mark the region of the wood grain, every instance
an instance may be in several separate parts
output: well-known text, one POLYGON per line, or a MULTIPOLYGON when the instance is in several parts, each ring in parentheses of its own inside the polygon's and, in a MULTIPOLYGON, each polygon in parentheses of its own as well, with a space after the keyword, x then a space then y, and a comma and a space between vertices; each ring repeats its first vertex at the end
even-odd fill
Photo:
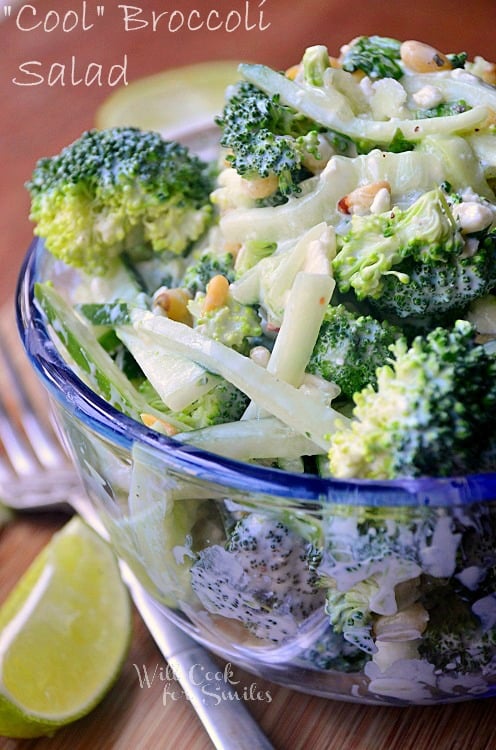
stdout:
MULTIPOLYGON (((12 82, 22 61, 67 62, 75 54, 81 66, 96 61, 107 67, 129 54, 129 80, 184 64, 217 59, 240 59, 258 61, 282 68, 289 66, 309 44, 326 43, 332 53, 356 35, 373 33, 427 41, 446 51, 460 51, 494 57, 495 0, 400 0, 394 3, 372 0, 352 5, 342 0, 307 0, 295 4, 284 0, 266 0, 262 8, 271 27, 264 31, 181 33, 124 32, 118 18, 117 3, 105 5, 105 18, 90 31, 19 31, 14 14, 0 22, 0 304, 12 295, 21 261, 31 236, 27 195, 24 186, 38 157, 53 154, 92 125, 96 108, 111 92, 110 87, 15 86, 12 82)), ((496 743, 495 701, 408 709, 382 708, 335 702, 294 692, 235 670, 241 689, 254 683, 271 694, 272 703, 252 701, 249 707, 278 750, 431 750, 494 750, 496 743)), ((54 738, 20 741, 0 737, 0 750, 144 750, 166 748, 205 750, 212 747, 192 709, 184 699, 163 701, 163 684, 156 683, 149 689, 140 687, 135 664, 152 670, 163 661, 136 615, 132 647, 122 675, 110 694, 91 715, 58 733, 54 738)), ((51 515, 18 517, 0 536, 0 602, 4 599, 23 571, 65 518, 51 515)), ((208 0, 165 4, 148 0, 133 3, 146 9, 243 8, 245 3, 208 0)), ((52 9, 62 13, 69 9, 81 9, 82 3, 74 0, 31 1, 38 13, 52 9)), ((88 8, 94 12, 97 2, 89 0, 88 8)), ((256 10, 260 3, 251 1, 250 6, 256 10)))

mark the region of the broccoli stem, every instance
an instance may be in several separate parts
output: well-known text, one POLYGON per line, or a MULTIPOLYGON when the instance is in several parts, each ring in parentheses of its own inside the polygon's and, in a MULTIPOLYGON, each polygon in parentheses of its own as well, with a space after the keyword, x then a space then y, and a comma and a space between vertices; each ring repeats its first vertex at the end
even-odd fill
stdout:
POLYGON ((240 460, 263 459, 294 459, 304 455, 323 455, 321 447, 302 435, 297 433, 275 417, 265 417, 220 424, 205 428, 176 434, 175 439, 232 459, 240 460))
MULTIPOLYGON (((35 284, 35 298, 38 305, 46 316, 50 327, 60 341, 60 347, 63 351, 64 358, 73 362, 75 373, 112 406, 139 421, 141 413, 150 413, 162 419, 163 414, 152 407, 133 386, 96 339, 91 328, 76 314, 74 310, 54 288, 50 282, 35 284)), ((168 417, 168 421, 174 422, 179 429, 185 429, 183 423, 176 423, 168 417)))
POLYGON ((433 85, 442 92, 445 101, 451 101, 462 100, 472 107, 476 107, 483 98, 484 104, 492 109, 496 109, 496 94, 495 87, 486 83, 480 79, 476 79, 476 86, 468 76, 462 77, 463 76, 454 77, 450 75, 448 76, 441 72, 433 72, 431 73, 417 74, 414 76, 405 76, 402 81, 402 85, 410 95, 427 85, 433 85))
MULTIPOLYGON (((302 272, 298 272, 289 293, 288 301, 284 311, 283 319, 266 370, 282 380, 297 388, 301 385, 306 369, 314 348, 325 313, 335 287, 335 281, 330 275, 302 272)), ((251 402, 243 418, 250 416, 264 416, 251 402)))
POLYGON ((315 45, 307 48, 302 59, 305 81, 314 86, 324 86, 324 73, 330 66, 329 56, 327 48, 323 45, 315 45))
POLYGON ((299 272, 290 291, 281 326, 272 351, 267 370, 282 380, 298 388, 301 384, 311 355, 313 351, 324 316, 336 283, 332 277, 322 274, 299 272))
POLYGON ((302 191, 298 197, 292 197, 283 205, 275 207, 241 208, 226 212, 220 219, 220 228, 226 241, 244 243, 246 239, 279 242, 293 240, 323 221, 338 228, 343 218, 337 207, 339 200, 358 186, 382 179, 389 181, 392 196, 403 196, 432 189, 432 184, 440 184, 445 178, 446 166, 443 162, 443 156, 436 153, 428 153, 420 150, 398 153, 386 152, 375 149, 369 153, 353 158, 341 156, 332 156, 319 178, 312 178, 302 185, 302 191))
POLYGON ((154 340, 143 331, 136 331, 129 327, 117 327, 116 332, 119 338, 131 353, 158 394, 167 407, 173 411, 181 411, 189 406, 195 401, 213 389, 216 384, 220 382, 220 378, 205 371, 203 367, 182 356, 175 356, 156 347, 154 340))
POLYGON ((318 88, 300 85, 268 67, 260 64, 241 64, 238 69, 245 79, 272 96, 278 95, 283 103, 290 106, 324 126, 355 139, 367 139, 377 144, 388 145, 393 139, 399 126, 406 140, 419 141, 427 135, 435 133, 457 133, 470 130, 484 122, 490 113, 488 106, 478 104, 471 110, 452 116, 411 120, 372 121, 361 117, 355 117, 344 97, 340 95, 343 101, 337 98, 337 92, 327 88, 325 92, 318 88))
POLYGON ((192 598, 190 579, 190 569, 196 556, 192 551, 192 530, 202 511, 206 500, 197 497, 197 490, 189 487, 185 478, 179 482, 168 475, 160 456, 147 446, 134 443, 132 454, 133 461, 128 501, 130 514, 119 526, 119 532, 130 535, 138 552, 138 558, 142 567, 142 575, 152 583, 157 598, 172 608, 192 598))
POLYGON ((306 436, 325 450, 329 445, 328 433, 332 432, 336 419, 347 424, 348 420, 335 410, 322 404, 321 399, 313 398, 287 383, 283 382, 248 358, 214 340, 207 338, 185 325, 166 318, 135 311, 134 324, 137 330, 147 330, 164 349, 188 358, 209 370, 222 376, 243 392, 261 408, 267 411, 298 432, 306 436))

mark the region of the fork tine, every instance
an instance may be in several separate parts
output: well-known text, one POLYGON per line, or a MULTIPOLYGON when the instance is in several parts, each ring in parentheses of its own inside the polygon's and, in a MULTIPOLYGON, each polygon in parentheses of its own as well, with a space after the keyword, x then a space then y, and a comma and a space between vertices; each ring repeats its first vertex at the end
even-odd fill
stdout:
POLYGON ((36 471, 38 465, 33 454, 22 439, 20 433, 14 426, 9 417, 4 400, 0 394, 0 437, 3 448, 16 473, 21 476, 26 476, 36 471))
MULTIPOLYGON (((12 478, 12 468, 8 464, 5 459, 4 455, 0 455, 0 487, 8 483, 12 478)), ((1 444, 1 437, 0 442, 1 444)))
POLYGON ((24 431, 24 436, 19 428, 17 431, 9 414, 6 401, 0 396, 0 435, 6 453, 14 468, 19 475, 24 476, 37 470, 40 465, 45 468, 56 468, 67 462, 58 441, 54 439, 38 415, 35 407, 28 394, 19 369, 5 343, 0 338, 0 352, 3 368, 7 376, 9 393, 15 402, 14 412, 24 431))

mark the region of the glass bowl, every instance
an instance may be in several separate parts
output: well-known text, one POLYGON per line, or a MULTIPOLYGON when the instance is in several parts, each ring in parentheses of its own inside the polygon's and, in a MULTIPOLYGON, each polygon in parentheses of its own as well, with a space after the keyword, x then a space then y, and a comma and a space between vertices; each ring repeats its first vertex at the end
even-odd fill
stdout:
POLYGON ((32 242, 19 278, 17 310, 20 333, 29 359, 48 392, 56 419, 91 499, 117 550, 176 624, 221 657, 257 675, 301 691, 329 698, 372 704, 404 705, 444 703, 496 695, 496 474, 452 478, 386 481, 343 481, 287 472, 223 458, 159 434, 115 410, 88 388, 62 360, 52 342, 45 321, 33 302, 34 281, 57 277, 57 265, 38 241, 32 242))

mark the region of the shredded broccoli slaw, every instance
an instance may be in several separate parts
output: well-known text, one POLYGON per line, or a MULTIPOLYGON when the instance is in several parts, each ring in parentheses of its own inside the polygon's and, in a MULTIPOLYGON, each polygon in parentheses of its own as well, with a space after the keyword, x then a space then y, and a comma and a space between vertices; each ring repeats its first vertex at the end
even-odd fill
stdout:
MULTIPOLYGON (((470 61, 464 53, 443 54, 422 43, 377 37, 357 37, 334 58, 323 44, 306 49, 300 61, 283 73, 262 65, 241 64, 239 81, 227 90, 225 108, 218 116, 220 156, 208 165, 177 144, 162 145, 160 137, 129 128, 92 131, 52 160, 41 159, 29 184, 34 222, 49 251, 76 274, 70 289, 40 280, 35 295, 62 353, 80 377, 112 405, 155 430, 214 453, 295 473, 350 479, 457 476, 496 470, 496 361, 490 341, 496 338, 496 66, 480 57, 470 61)), ((496 652, 496 599, 491 587, 494 550, 484 556, 477 544, 496 550, 494 510, 483 507, 484 521, 466 511, 362 509, 339 508, 306 518, 227 506, 221 518, 206 501, 174 528, 178 499, 169 488, 163 494, 168 524, 156 538, 161 554, 145 553, 155 581, 174 582, 163 599, 195 616, 194 599, 212 616, 238 620, 252 636, 277 648, 295 639, 306 621, 317 622, 318 636, 298 652, 297 663, 316 669, 365 674, 373 695, 422 703, 461 691, 483 692, 496 652), (194 548, 194 518, 206 516, 219 532, 216 543, 194 548), (255 570, 269 555, 278 579, 258 581, 255 570), (453 622, 441 618, 445 603, 454 610, 453 622), (168 559, 169 573, 163 577, 158 567, 168 559)), ((146 484, 147 458, 135 460, 131 514, 141 518, 136 488, 146 484)), ((162 481, 156 469, 146 497, 150 514, 162 481)), ((147 529, 140 529, 140 544, 146 549, 147 529)))

